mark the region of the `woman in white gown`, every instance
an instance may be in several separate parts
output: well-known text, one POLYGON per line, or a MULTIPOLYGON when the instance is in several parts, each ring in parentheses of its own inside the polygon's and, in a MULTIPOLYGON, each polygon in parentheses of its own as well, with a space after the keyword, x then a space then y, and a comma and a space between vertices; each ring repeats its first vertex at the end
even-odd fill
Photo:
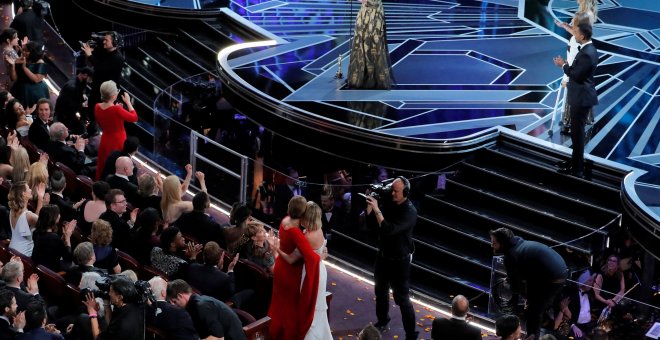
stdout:
MULTIPOLYGON (((323 261, 319 262, 319 283, 314 314, 312 323, 304 338, 306 340, 333 340, 327 316, 326 290, 327 280, 327 271, 323 261)), ((301 226, 305 227, 305 236, 314 251, 318 253, 321 259, 325 259, 327 255, 326 241, 321 228, 322 223, 321 218, 322 211, 318 204, 310 201, 307 205, 304 215, 301 219, 301 226)), ((299 260, 301 256, 297 249, 290 255, 280 251, 276 248, 279 255, 283 257, 287 262, 292 263, 299 260)), ((306 274, 303 266, 303 273, 301 283, 303 282, 306 274)))

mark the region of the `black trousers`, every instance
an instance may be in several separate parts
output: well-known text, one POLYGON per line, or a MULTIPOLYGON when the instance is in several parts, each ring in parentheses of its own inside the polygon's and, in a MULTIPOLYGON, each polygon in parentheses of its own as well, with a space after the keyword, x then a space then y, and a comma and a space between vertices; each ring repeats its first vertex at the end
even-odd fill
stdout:
POLYGON ((379 324, 386 324, 390 321, 389 314, 389 289, 392 289, 395 303, 400 307, 402 318, 402 322, 406 335, 406 339, 417 339, 419 333, 415 330, 416 326, 416 321, 415 312, 409 296, 409 281, 411 261, 411 254, 401 259, 390 259, 379 255, 376 260, 374 274, 376 302, 376 313, 379 324))
POLYGON ((539 339, 540 327, 542 320, 543 314, 552 304, 557 294, 563 289, 565 284, 564 282, 558 283, 549 282, 547 283, 538 283, 530 284, 528 281, 527 286, 527 308, 525 312, 526 324, 526 331, 528 335, 535 335, 534 339, 539 339))
POLYGON ((584 170, 584 156, 585 134, 585 125, 587 117, 592 107, 571 107, 571 131, 572 153, 572 167, 574 174, 583 174, 584 170))

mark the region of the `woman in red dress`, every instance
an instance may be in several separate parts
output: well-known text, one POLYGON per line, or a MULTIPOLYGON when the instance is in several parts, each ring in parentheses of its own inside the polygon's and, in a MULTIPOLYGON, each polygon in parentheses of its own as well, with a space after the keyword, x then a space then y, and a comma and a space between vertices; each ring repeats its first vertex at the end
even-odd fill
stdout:
POLYGON ((127 107, 128 111, 120 104, 115 104, 119 92, 115 82, 110 80, 101 84, 100 91, 103 102, 96 104, 94 111, 96 121, 103 132, 101 138, 98 151, 96 174, 96 180, 104 180, 100 178, 107 158, 113 151, 122 149, 126 136, 124 122, 136 122, 138 117, 131 103, 129 95, 124 91, 122 98, 127 107))
POLYGON ((281 257, 277 257, 273 272, 273 291, 268 315, 271 319, 270 328, 270 335, 273 340, 302 340, 310 327, 313 319, 319 281, 319 255, 313 250, 300 229, 300 219, 304 214, 306 206, 306 199, 301 196, 294 196, 288 203, 288 216, 283 219, 279 227, 280 243, 278 251, 290 254, 297 248, 302 256, 303 260, 290 264, 281 257), (302 271, 304 265, 307 274, 301 288, 302 271))

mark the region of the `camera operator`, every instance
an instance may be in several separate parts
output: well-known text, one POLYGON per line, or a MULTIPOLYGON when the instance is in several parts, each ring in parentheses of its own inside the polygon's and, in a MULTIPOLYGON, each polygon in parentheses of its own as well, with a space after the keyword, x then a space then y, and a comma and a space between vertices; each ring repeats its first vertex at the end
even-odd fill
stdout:
MULTIPOLYGON (((88 132, 90 136, 96 135, 98 129, 95 124, 94 109, 95 105, 101 101, 100 87, 102 83, 109 80, 113 80, 116 84, 121 84, 121 72, 125 60, 119 49, 122 43, 122 38, 120 34, 114 31, 104 32, 102 40, 102 46, 90 46, 90 42, 82 43, 81 49, 85 55, 87 64, 94 67, 94 74, 91 86, 91 91, 88 103, 87 119, 89 119, 88 132)), ((93 38, 98 39, 98 36, 92 35, 93 38)))
POLYGON ((390 188, 386 187, 380 191, 384 196, 391 190, 391 201, 386 201, 386 197, 381 197, 385 202, 380 206, 377 197, 371 196, 366 197, 367 205, 366 212, 369 225, 377 225, 379 240, 379 248, 374 270, 377 321, 375 325, 382 332, 386 330, 389 320, 389 289, 392 289, 395 302, 401 309, 402 321, 406 335, 406 339, 417 339, 418 333, 415 329, 416 325, 415 312, 409 297, 409 282, 410 268, 414 246, 412 238, 413 229, 417 220, 417 211, 408 197, 410 189, 410 182, 405 178, 399 175, 391 184, 390 188))
POLYGON ((137 303, 140 297, 134 283, 127 278, 122 276, 116 276, 111 279, 109 290, 109 303, 105 302, 105 316, 108 327, 101 333, 99 323, 97 319, 99 306, 94 297, 94 293, 88 293, 85 298, 84 302, 91 322, 92 336, 93 339, 124 339, 122 340, 144 339, 145 330, 144 313, 144 306, 137 303))

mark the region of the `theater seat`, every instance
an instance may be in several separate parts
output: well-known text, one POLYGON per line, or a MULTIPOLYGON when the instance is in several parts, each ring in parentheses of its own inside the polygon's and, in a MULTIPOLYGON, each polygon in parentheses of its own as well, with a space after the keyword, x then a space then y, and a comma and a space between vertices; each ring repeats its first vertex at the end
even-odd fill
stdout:
POLYGON ((147 280, 147 281, 156 276, 160 276, 162 278, 166 281, 168 281, 168 279, 167 275, 163 272, 159 270, 154 267, 147 265, 141 267, 141 271, 137 274, 139 275, 141 274, 140 278, 143 280, 147 280))
POLYGON ((142 266, 141 265, 137 260, 128 254, 122 251, 118 250, 117 249, 117 254, 119 259, 119 263, 123 271, 128 269, 133 270, 138 276, 141 271, 142 266))
POLYGON ((70 303, 67 298, 68 297, 67 290, 67 284, 62 276, 42 265, 37 265, 37 273, 39 277, 38 285, 40 294, 44 296, 49 305, 53 305, 64 306, 70 303))
POLYGON ((246 335, 247 340, 270 340, 269 327, 271 320, 268 316, 266 316, 247 325, 243 327, 244 334, 246 335))
POLYGON ((91 199, 92 197, 92 191, 93 181, 90 177, 83 175, 78 175, 77 177, 76 175, 77 183, 77 187, 80 192, 82 196, 82 198, 91 199))
POLYGON ((78 181, 77 179, 77 175, 72 169, 60 162, 55 163, 56 168, 62 171, 65 177, 66 181, 66 187, 64 190, 64 196, 69 197, 72 202, 76 202, 82 198, 82 194, 78 191, 77 186, 78 181))

